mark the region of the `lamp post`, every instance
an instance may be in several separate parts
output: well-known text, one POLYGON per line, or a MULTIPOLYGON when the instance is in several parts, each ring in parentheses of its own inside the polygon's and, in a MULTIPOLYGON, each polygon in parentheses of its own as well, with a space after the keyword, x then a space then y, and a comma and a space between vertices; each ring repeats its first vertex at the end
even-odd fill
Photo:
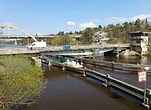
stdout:
POLYGON ((144 92, 143 101, 142 105, 143 105, 149 109, 150 107, 148 103, 148 98, 146 97, 147 95, 146 96, 147 92, 147 86, 146 88, 147 79, 147 71, 151 68, 147 67, 142 68, 145 70, 143 71, 139 71, 138 74, 138 82, 144 82, 144 92))
POLYGON ((147 80, 147 71, 151 68, 147 67, 144 67, 144 69, 146 72, 146 81, 144 80, 145 81, 144 84, 144 102, 142 103, 147 104, 148 104, 147 97, 146 96, 147 88, 146 84, 147 80))

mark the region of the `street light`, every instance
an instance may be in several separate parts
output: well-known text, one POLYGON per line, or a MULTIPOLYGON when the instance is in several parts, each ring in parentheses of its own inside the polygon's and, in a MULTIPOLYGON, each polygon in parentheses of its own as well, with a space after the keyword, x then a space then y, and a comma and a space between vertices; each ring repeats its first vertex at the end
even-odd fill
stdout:
POLYGON ((146 82, 144 79, 145 83, 144 81, 144 102, 142 103, 147 104, 148 104, 147 98, 146 95, 147 89, 146 85, 147 79, 147 71, 151 68, 149 67, 144 67, 145 72, 146 70, 146 76, 145 74, 146 78, 146 82))

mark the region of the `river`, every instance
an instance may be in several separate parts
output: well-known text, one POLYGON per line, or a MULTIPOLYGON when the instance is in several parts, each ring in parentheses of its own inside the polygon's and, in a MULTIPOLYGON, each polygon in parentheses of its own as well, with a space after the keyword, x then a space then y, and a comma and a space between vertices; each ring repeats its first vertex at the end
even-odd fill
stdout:
MULTIPOLYGON (((38 104, 34 105, 33 109, 31 110, 112 110, 141 110, 146 109, 141 106, 140 105, 140 101, 137 100, 123 93, 112 88, 106 88, 100 85, 99 82, 93 80, 89 78, 84 78, 77 74, 69 71, 64 71, 60 69, 53 67, 49 68, 45 66, 45 76, 46 88, 45 88, 40 100, 38 104)), ((144 65, 145 64, 150 64, 150 60, 146 58, 143 60, 143 58, 137 58, 132 60, 130 59, 123 59, 112 57, 102 57, 103 60, 107 60, 120 62, 135 63, 140 63, 143 61, 144 65)), ((117 72, 103 69, 100 67, 90 66, 94 69, 98 71, 103 71, 111 74, 117 73, 117 72)), ((133 73, 131 74, 126 74, 120 73, 118 70, 118 75, 125 76, 123 77, 127 76, 127 78, 131 78, 136 79, 137 75, 133 73)))
MULTIPOLYGON (((46 87, 41 95, 39 102, 31 107, 31 110, 145 110, 145 108, 141 106, 140 105, 141 102, 137 100, 132 97, 125 94, 115 89, 111 88, 106 88, 100 85, 100 82, 98 82, 92 79, 88 78, 81 77, 81 76, 75 73, 68 71, 64 71, 58 68, 52 67, 50 68, 45 65, 44 67, 45 73, 45 78, 44 82, 46 83, 46 87)), ((119 71, 117 70, 113 70, 97 66, 90 65, 86 65, 86 66, 95 70, 98 71, 102 72, 106 74, 114 75, 116 77, 122 77, 125 81, 125 78, 136 83, 137 79, 137 73, 119 71)), ((128 63, 137 64, 151 64, 151 59, 146 57, 138 58, 127 58, 105 57, 101 57, 101 60, 112 61, 128 63)), ((147 81, 147 87, 150 87, 151 80, 147 81)), ((143 83, 138 83, 139 87, 141 84, 143 87, 143 83)), ((147 77, 150 79, 151 75, 147 77)))

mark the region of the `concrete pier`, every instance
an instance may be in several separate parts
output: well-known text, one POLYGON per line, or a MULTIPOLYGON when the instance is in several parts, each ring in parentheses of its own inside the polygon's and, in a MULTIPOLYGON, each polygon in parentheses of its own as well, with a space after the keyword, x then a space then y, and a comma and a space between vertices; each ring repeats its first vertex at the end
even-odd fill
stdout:
POLYGON ((35 65, 40 66, 42 65, 42 59, 38 57, 31 57, 32 59, 33 61, 34 59, 35 65))

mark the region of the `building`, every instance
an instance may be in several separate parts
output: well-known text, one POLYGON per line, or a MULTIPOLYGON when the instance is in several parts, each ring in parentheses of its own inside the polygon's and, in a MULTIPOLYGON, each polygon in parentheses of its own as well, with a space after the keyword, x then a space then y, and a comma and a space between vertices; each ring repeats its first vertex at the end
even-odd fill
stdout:
POLYGON ((136 32, 132 32, 128 34, 130 34, 131 44, 131 50, 138 52, 142 55, 148 51, 147 47, 148 45, 148 34, 150 34, 150 32, 142 32, 138 31, 136 32))
POLYGON ((94 39, 95 43, 100 44, 104 43, 109 40, 111 39, 107 37, 107 33, 105 32, 99 31, 95 33, 94 39))

